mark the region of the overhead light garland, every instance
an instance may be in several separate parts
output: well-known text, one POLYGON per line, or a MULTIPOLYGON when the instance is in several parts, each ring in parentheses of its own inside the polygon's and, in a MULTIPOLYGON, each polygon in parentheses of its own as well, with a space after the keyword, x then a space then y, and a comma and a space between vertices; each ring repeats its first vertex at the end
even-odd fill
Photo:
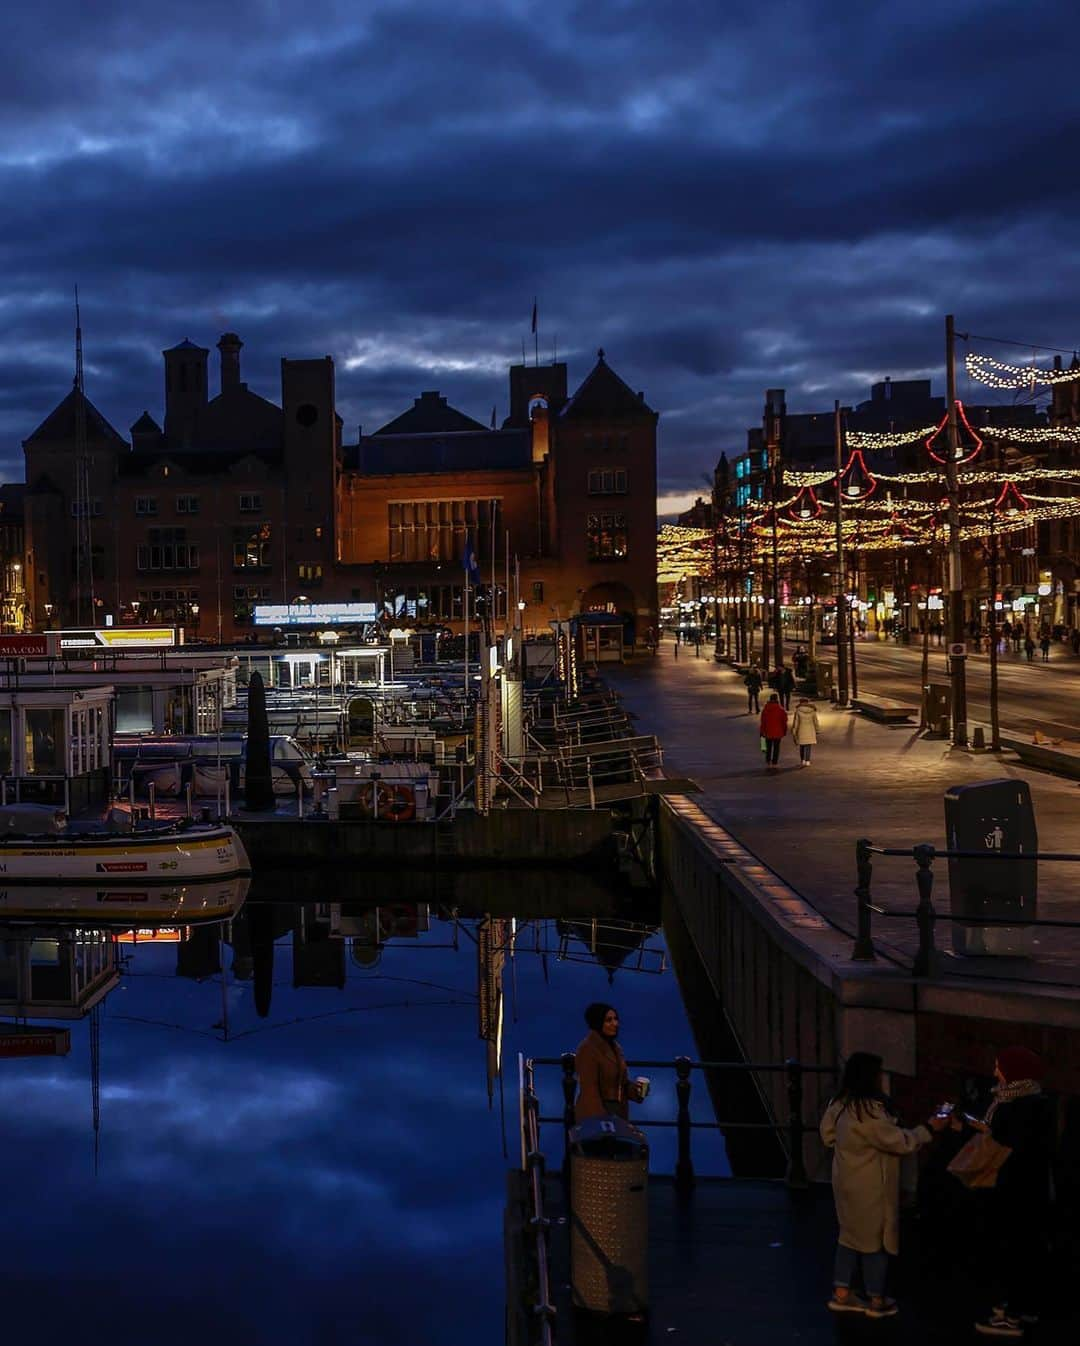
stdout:
POLYGON ((988 356, 969 351, 965 359, 966 370, 969 377, 990 387, 1001 389, 1018 389, 1033 388, 1040 384, 1049 386, 1077 381, 1080 377, 1080 368, 1043 370, 1034 365, 1024 367, 1000 361, 988 356))
POLYGON ((1005 440, 1017 444, 1035 444, 1059 442, 1066 443, 1080 443, 1080 426, 1069 425, 1054 427, 1021 427, 987 426, 979 427, 979 433, 985 437, 1005 440))
POLYGON ((874 432, 850 430, 846 431, 846 443, 851 448, 871 450, 899 447, 922 440, 934 433, 935 425, 929 425, 918 430, 906 431, 874 432))

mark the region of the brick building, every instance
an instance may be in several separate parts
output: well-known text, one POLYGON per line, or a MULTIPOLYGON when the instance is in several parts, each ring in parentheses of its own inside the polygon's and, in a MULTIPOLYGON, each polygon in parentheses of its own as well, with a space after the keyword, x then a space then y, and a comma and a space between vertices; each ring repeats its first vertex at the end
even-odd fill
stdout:
POLYGON ((425 392, 400 417, 344 446, 331 359, 281 360, 280 406, 254 392, 240 378, 241 339, 229 332, 218 341, 220 392, 208 397, 208 350, 187 340, 164 352, 164 423, 144 411, 125 439, 74 389, 24 442, 26 466, 26 603, 37 624, 69 625, 109 615, 118 623, 166 622, 186 625, 191 636, 227 641, 248 636, 256 603, 375 598, 391 615, 458 628, 464 617, 464 550, 468 538, 500 611, 505 605, 506 552, 519 564, 527 630, 587 609, 622 613, 628 632, 656 624, 656 413, 608 365, 603 354, 575 392, 568 396, 566 364, 510 368, 510 413, 499 429, 490 428, 450 406, 437 392, 425 392), (92 565, 92 586, 77 594, 75 463, 80 414, 85 427, 92 565))

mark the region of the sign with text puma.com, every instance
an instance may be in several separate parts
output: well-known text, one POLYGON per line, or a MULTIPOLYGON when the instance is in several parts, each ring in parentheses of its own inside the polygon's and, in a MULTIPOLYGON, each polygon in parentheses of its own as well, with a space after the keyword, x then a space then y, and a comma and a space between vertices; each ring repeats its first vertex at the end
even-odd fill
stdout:
POLYGON ((46 634, 8 634, 0 636, 0 657, 24 657, 45 656, 48 652, 48 640, 46 634))

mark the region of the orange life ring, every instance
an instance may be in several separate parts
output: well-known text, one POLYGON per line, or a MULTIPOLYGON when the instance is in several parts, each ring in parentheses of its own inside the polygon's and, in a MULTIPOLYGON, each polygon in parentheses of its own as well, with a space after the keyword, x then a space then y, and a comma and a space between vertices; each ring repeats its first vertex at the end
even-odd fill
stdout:
POLYGON ((389 798, 384 806, 382 792, 379 798, 379 816, 396 823, 412 820, 416 814, 415 794, 412 788, 401 784, 385 787, 389 798))

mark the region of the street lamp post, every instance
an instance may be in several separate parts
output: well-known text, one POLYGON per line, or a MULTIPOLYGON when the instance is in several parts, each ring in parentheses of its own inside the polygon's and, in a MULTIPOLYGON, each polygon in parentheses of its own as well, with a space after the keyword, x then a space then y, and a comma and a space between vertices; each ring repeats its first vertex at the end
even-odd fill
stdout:
POLYGON ((967 747, 968 740, 966 693, 966 654, 964 646, 964 623, 958 457, 959 453, 956 392, 954 316, 950 314, 946 318, 947 444, 946 476, 949 506, 949 537, 950 645, 949 663, 952 688, 952 722, 954 747, 967 747))
POLYGON ((836 400, 834 404, 834 439, 836 468, 835 489, 835 535, 836 539, 835 582, 835 612, 837 663, 837 706, 844 707, 848 702, 847 650, 845 613, 846 603, 846 582, 843 537, 842 494, 842 458, 843 436, 840 402, 836 400))

